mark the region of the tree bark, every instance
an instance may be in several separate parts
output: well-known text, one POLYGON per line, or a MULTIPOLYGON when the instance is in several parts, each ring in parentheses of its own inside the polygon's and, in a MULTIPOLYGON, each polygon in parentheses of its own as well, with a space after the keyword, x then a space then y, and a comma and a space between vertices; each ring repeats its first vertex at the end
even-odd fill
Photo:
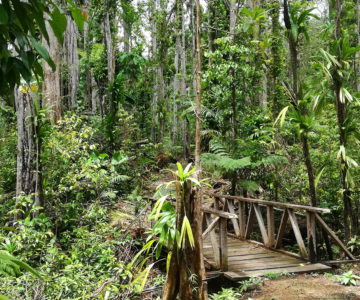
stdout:
POLYGON ((108 0, 104 0, 104 10, 105 14, 104 25, 105 41, 106 45, 107 57, 107 67, 108 79, 110 83, 114 81, 115 67, 115 60, 113 46, 113 42, 111 32, 110 22, 108 10, 108 0))
POLYGON ((156 19, 156 15, 157 5, 158 1, 156 1, 152 3, 153 6, 152 19, 151 23, 152 27, 152 55, 154 67, 153 78, 153 82, 152 105, 152 113, 153 125, 151 129, 151 134, 152 138, 155 143, 157 142, 158 119, 158 104, 159 98, 158 100, 159 89, 158 82, 159 76, 159 72, 157 54, 157 40, 156 19))
MULTIPOLYGON (((37 136, 37 129, 34 123, 35 113, 35 109, 33 99, 36 96, 30 94, 30 90, 27 91, 23 88, 16 87, 14 90, 15 101, 17 120, 18 140, 17 145, 17 168, 16 191, 16 196, 25 195, 31 195, 34 202, 34 206, 43 206, 42 180, 40 164, 40 141, 37 136)), ((16 201, 16 206, 20 208, 18 203, 19 197, 16 201)), ((15 217, 17 218, 21 217, 21 213, 15 217)))
POLYGON ((77 97, 77 93, 79 86, 79 69, 78 48, 77 37, 78 33, 78 29, 74 21, 71 16, 67 15, 66 17, 67 21, 67 26, 66 30, 64 34, 64 43, 63 47, 64 51, 64 59, 68 67, 68 78, 67 83, 69 98, 69 108, 74 109, 76 103, 77 97))
POLYGON ((178 139, 178 101, 180 90, 180 66, 179 61, 181 53, 181 16, 182 4, 182 0, 176 0, 176 34, 175 55, 174 62, 175 66, 174 85, 174 91, 173 114, 173 143, 176 144, 178 139))
MULTIPOLYGON (((237 113, 236 96, 235 75, 236 77, 235 71, 233 68, 231 71, 232 75, 231 92, 231 106, 232 110, 231 123, 232 128, 231 135, 232 139, 235 140, 237 136, 237 113)), ((235 41, 235 31, 237 15, 238 10, 237 9, 237 0, 230 0, 230 20, 229 25, 230 31, 230 35, 232 39, 232 42, 234 45, 235 41)), ((234 58, 231 56, 230 61, 234 58)))
MULTIPOLYGON (((46 21, 46 29, 48 33, 49 37, 49 44, 43 37, 43 45, 48 52, 56 67, 54 71, 44 59, 42 62, 44 75, 42 87, 42 105, 50 108, 49 116, 52 123, 55 124, 61 117, 61 100, 60 77, 59 67, 60 59, 60 46, 48 21, 46 21)), ((49 18, 45 15, 45 19, 49 18)))

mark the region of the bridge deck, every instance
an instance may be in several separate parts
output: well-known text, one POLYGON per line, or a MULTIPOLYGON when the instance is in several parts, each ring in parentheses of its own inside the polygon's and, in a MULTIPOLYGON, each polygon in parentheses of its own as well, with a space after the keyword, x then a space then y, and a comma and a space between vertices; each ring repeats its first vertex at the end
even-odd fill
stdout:
MULTIPOLYGON (((228 236, 228 271, 223 275, 232 280, 238 280, 247 279, 251 276, 262 276, 268 273, 281 273, 285 272, 294 273, 321 272, 331 269, 330 267, 319 263, 313 264, 299 258, 297 258, 281 253, 244 241, 239 240, 228 236)), ((204 257, 211 266, 215 266, 213 250, 210 242, 210 238, 205 238, 203 248, 204 257)))

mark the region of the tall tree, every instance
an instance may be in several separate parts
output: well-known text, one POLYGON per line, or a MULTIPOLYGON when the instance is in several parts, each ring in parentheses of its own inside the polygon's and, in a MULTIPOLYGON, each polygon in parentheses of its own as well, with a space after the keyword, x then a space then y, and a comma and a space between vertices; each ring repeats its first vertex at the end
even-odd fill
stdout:
POLYGON ((64 35, 64 43, 63 47, 64 51, 64 59, 67 65, 68 71, 67 89, 69 96, 69 108, 72 109, 75 107, 79 85, 79 67, 78 50, 78 46, 77 37, 79 33, 76 23, 70 15, 67 15, 66 18, 67 22, 67 26, 64 35))
MULTIPOLYGON (((37 128, 35 124, 35 108, 34 99, 39 96, 33 93, 29 88, 24 86, 25 87, 16 87, 14 91, 16 111, 17 121, 17 133, 18 137, 17 148, 17 165, 16 188, 16 194, 17 198, 16 205, 19 209, 19 201, 21 195, 28 195, 33 198, 33 206, 43 206, 42 178, 40 164, 40 140, 37 133, 37 128)), ((20 213, 15 217, 21 217, 20 213)))
MULTIPOLYGON (((342 0, 335 0, 333 4, 333 8, 335 12, 335 20, 334 37, 335 43, 338 43, 337 50, 337 59, 340 65, 335 65, 332 72, 333 86, 335 94, 337 122, 338 122, 339 136, 340 147, 345 151, 347 148, 347 142, 346 123, 347 112, 345 100, 343 98, 342 93, 343 81, 341 73, 342 56, 341 41, 341 22, 342 0)), ((347 178, 347 174, 349 170, 349 166, 347 161, 345 155, 341 155, 340 162, 341 168, 340 168, 342 188, 344 211, 344 221, 345 237, 347 240, 350 238, 351 232, 352 210, 351 191, 347 178)))
MULTIPOLYGON (((48 35, 49 40, 48 41, 43 37, 43 44, 53 62, 56 67, 55 70, 47 61, 43 60, 43 71, 44 75, 42 87, 42 92, 43 100, 42 104, 50 109, 50 113, 49 113, 52 123, 56 123, 61 117, 61 100, 60 77, 60 45, 56 36, 48 20, 46 22, 46 28, 48 35)), ((46 14, 45 18, 49 18, 46 14)))
MULTIPOLYGON (((304 26, 304 24, 293 24, 293 20, 290 19, 288 1, 284 0, 284 20, 287 31, 287 33, 289 44, 291 72, 292 76, 292 105, 295 111, 297 111, 299 114, 306 115, 306 111, 301 107, 299 107, 300 94, 299 93, 298 68, 299 64, 298 59, 298 46, 299 36, 301 32, 299 29, 300 26, 304 26), (297 26, 297 30, 296 34, 294 34, 293 26, 297 26)), ((315 179, 313 167, 310 154, 308 138, 306 132, 300 132, 300 136, 302 147, 303 154, 307 171, 309 187, 310 198, 312 206, 317 206, 316 192, 315 183, 315 179)), ((303 22, 307 19, 305 14, 303 22)), ((306 11, 305 13, 309 15, 306 11)))

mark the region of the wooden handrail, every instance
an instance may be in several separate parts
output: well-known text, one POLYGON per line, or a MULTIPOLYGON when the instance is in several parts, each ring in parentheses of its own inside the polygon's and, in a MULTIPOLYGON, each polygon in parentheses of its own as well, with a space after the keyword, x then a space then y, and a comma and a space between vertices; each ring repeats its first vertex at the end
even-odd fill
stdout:
POLYGON ((298 210, 302 210, 319 213, 331 213, 330 209, 314 207, 309 206, 301 205, 286 203, 270 201, 260 199, 248 198, 237 196, 224 195, 208 192, 207 191, 206 195, 217 198, 222 198, 251 203, 256 204, 262 204, 267 206, 280 207, 298 210))
POLYGON ((236 214, 232 213, 225 212, 220 210, 214 209, 203 207, 202 206, 202 211, 206 213, 212 214, 218 216, 222 218, 229 219, 236 219, 239 217, 236 214))

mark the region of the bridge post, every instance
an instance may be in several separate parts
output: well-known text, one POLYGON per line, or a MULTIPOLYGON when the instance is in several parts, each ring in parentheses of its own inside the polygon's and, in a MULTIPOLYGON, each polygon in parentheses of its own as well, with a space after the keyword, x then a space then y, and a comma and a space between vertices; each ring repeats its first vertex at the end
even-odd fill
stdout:
POLYGON ((220 218, 219 227, 220 248, 220 269, 225 272, 228 271, 228 255, 227 236, 227 219, 225 218, 220 218))
POLYGON ((316 227, 315 220, 315 214, 312 212, 306 211, 307 227, 307 235, 309 251, 309 258, 311 263, 315 263, 317 260, 316 238, 316 230, 315 225, 316 227))
POLYGON ((270 248, 274 247, 275 243, 274 236, 274 230, 275 226, 274 219, 274 207, 272 206, 267 206, 267 220, 268 238, 268 245, 266 245, 270 248))

